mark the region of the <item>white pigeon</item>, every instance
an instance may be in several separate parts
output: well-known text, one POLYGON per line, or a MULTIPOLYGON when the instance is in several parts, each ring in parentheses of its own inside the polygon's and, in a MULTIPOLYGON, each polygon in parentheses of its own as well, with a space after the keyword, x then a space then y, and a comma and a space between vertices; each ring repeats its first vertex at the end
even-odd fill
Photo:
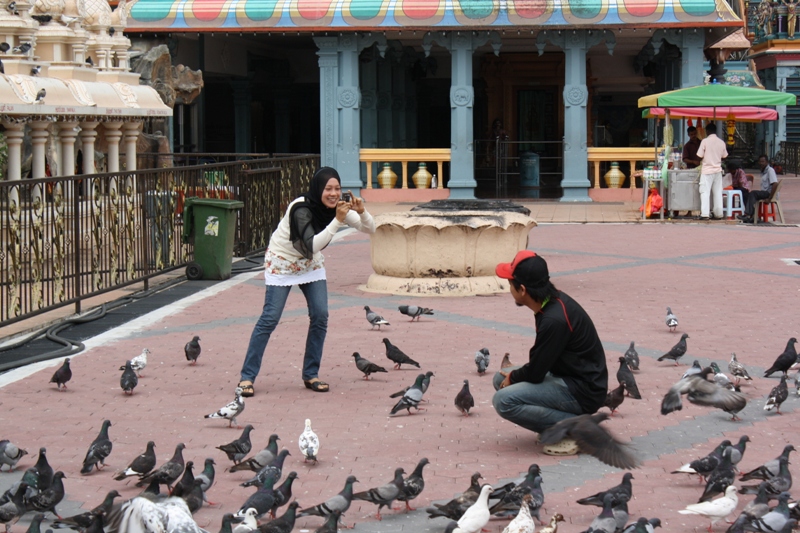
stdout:
POLYGON ((141 354, 131 359, 131 365, 132 369, 136 372, 139 377, 141 377, 141 371, 146 367, 147 363, 147 357, 150 353, 149 349, 145 348, 141 354))
POLYGON ((258 511, 254 508, 251 507, 246 510, 243 516, 242 522, 238 524, 232 531, 232 533, 248 533, 258 528, 258 524, 256 518, 258 511))
POLYGON ((670 307, 667 307, 666 324, 670 330, 674 332, 678 325, 678 320, 676 316, 672 311, 670 307))
POLYGON ((532 497, 530 494, 526 494, 523 498, 518 515, 513 519, 503 531, 503 533, 535 533, 535 524, 530 512, 529 507, 532 497))
POLYGON ((204 529, 199 528, 193 518, 185 501, 178 497, 170 497, 162 501, 155 503, 144 497, 138 496, 122 504, 118 513, 112 513, 108 525, 118 533, 206 533, 204 529))
MULTIPOLYGON (((211 414, 205 415, 205 418, 220 418, 229 420, 229 427, 232 427, 236 420, 237 416, 243 412, 245 405, 242 396, 243 389, 238 386, 235 390, 235 399, 217 411, 211 414)), ((242 429, 240 426, 236 426, 240 429, 242 429)))
POLYGON ((478 533, 486 526, 490 518, 490 514, 488 506, 488 498, 493 489, 490 485, 486 484, 481 489, 480 495, 475 503, 468 508, 457 523, 459 532, 468 533, 478 533))
POLYGON ((719 521, 731 514, 736 508, 738 504, 737 488, 730 484, 726 489, 724 495, 714 500, 688 505, 685 510, 680 510, 679 514, 693 514, 708 517, 711 521, 708 531, 719 521))
POLYGON ((305 428, 298 441, 300 450, 304 458, 304 462, 312 461, 316 464, 317 460, 317 456, 320 446, 319 438, 318 437, 311 427, 311 423, 310 419, 305 419, 305 428))

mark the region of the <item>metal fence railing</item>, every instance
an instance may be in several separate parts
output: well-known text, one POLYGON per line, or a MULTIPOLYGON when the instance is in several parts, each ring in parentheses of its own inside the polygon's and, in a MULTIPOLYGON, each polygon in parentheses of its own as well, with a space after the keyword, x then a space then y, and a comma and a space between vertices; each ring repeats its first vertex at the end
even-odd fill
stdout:
POLYGON ((137 171, 0 182, 0 327, 63 306, 74 304, 78 313, 83 299, 151 278, 184 265, 193 259, 193 246, 181 242, 184 200, 190 196, 238 199, 245 202, 237 223, 234 252, 240 256, 265 248, 288 203, 307 190, 309 181, 319 163, 319 155, 294 155, 203 165, 146 169, 137 171))
POLYGON ((791 173, 797 175, 800 171, 800 143, 797 142, 781 141, 780 155, 776 154, 776 158, 782 166, 784 173, 791 173))

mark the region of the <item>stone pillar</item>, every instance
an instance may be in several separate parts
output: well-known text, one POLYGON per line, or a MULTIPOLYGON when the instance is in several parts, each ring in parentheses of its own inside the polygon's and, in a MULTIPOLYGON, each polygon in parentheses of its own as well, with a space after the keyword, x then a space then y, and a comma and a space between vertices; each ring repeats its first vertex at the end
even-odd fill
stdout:
POLYGON ((250 84, 250 80, 245 81, 232 81, 234 109, 235 135, 235 151, 238 153, 248 153, 252 151, 250 148, 251 144, 250 134, 251 130, 250 84))
POLYGON ((3 124, 6 130, 5 133, 8 150, 7 163, 8 172, 7 177, 8 180, 21 180, 21 173, 22 147, 25 124, 8 121, 4 121, 3 124))
POLYGON ((108 149, 107 158, 107 162, 108 172, 119 172, 120 168, 119 161, 119 145, 122 137, 122 133, 121 129, 124 123, 116 121, 104 123, 105 137, 108 149))
POLYGON ((318 62, 320 70, 320 108, 321 166, 330 166, 335 168, 337 164, 335 147, 337 138, 336 125, 335 100, 338 83, 338 37, 315 37, 314 41, 318 48, 317 54, 319 58, 318 62))
MULTIPOLYGON (((773 122, 775 130, 773 140, 774 146, 769 155, 774 156, 780 149, 781 143, 787 141, 786 118, 787 107, 784 105, 775 107, 778 114, 778 120, 773 122)), ((793 66, 778 66, 776 69, 776 85, 774 90, 782 92, 787 92, 787 78, 791 78, 797 76, 797 67, 793 66)))
POLYGON ((70 121, 58 123, 59 131, 59 138, 61 145, 61 159, 59 171, 59 176, 71 176, 75 175, 75 151, 74 147, 78 134, 78 122, 70 121))
POLYGON ((46 176, 46 162, 45 158, 46 148, 46 144, 49 137, 48 127, 50 122, 42 121, 34 121, 30 123, 31 130, 30 134, 32 146, 32 179, 41 178, 46 176))
POLYGON ((122 127, 124 134, 124 141, 126 158, 126 171, 133 171, 137 169, 137 141, 141 124, 138 122, 125 122, 122 127))
POLYGON ((95 143, 98 134, 96 130, 98 125, 98 121, 85 121, 80 124, 81 129, 80 133, 82 153, 83 154, 82 169, 82 174, 96 174, 94 151, 95 143))

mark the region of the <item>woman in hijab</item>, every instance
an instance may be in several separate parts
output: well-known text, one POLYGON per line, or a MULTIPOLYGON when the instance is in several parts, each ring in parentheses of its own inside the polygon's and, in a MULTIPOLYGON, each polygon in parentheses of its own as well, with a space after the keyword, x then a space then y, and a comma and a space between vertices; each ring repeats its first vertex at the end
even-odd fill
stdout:
POLYGON ((375 233, 375 225, 372 217, 365 209, 362 199, 349 195, 349 201, 342 201, 340 178, 336 169, 324 167, 316 172, 310 183, 308 193, 290 203, 287 212, 272 235, 265 256, 265 277, 267 288, 262 313, 253 330, 241 372, 241 380, 237 386, 243 389, 243 396, 254 396, 253 383, 260 370, 262 359, 271 334, 277 326, 292 286, 297 285, 304 294, 309 310, 310 323, 306 341, 302 378, 306 387, 316 392, 327 392, 330 386, 319 379, 318 375, 327 329, 328 313, 326 273, 322 251, 341 227, 349 226, 366 233, 375 233))

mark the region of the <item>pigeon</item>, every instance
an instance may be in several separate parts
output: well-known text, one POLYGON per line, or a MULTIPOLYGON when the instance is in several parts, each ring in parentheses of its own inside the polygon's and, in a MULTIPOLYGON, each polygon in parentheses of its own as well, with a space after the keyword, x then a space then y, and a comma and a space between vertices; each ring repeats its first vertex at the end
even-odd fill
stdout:
POLYGON ((235 516, 239 517, 243 516, 246 511, 251 508, 256 509, 256 518, 259 518, 268 513, 274 504, 275 499, 273 487, 277 480, 274 473, 266 475, 260 488, 247 499, 235 516))
POLYGON ((454 521, 456 521, 461 518, 466 510, 477 501, 481 487, 478 480, 483 478, 480 473, 476 472, 471 476, 470 487, 465 491, 445 504, 438 504, 434 503, 432 508, 426 510, 430 518, 443 517, 447 517, 454 521))
POLYGON ((466 510, 462 517, 458 521, 458 531, 466 533, 478 533, 487 525, 490 518, 490 512, 488 506, 488 498, 493 489, 491 485, 487 484, 481 487, 480 493, 476 502, 466 510))
POLYGON ((315 465, 317 462, 317 456, 320 446, 320 442, 316 433, 312 430, 310 419, 305 419, 305 429, 300 436, 298 442, 300 450, 304 458, 304 462, 313 461, 315 465))
POLYGON ((714 377, 713 381, 721 387, 726 388, 730 390, 734 390, 732 382, 728 376, 722 372, 716 362, 711 362, 710 365, 714 373, 714 377))
POLYGON ((201 348, 198 341, 200 340, 199 336, 195 336, 184 347, 186 359, 193 365, 195 365, 199 356, 201 352, 201 348))
POLYGON ((482 348, 476 352, 474 360, 477 367, 478 375, 484 375, 489 365, 490 359, 490 354, 488 348, 482 348))
POLYGON ((5 74, 4 64, 0 60, 0 73, 5 74))
POLYGON ((629 525, 622 530, 622 533, 654 533, 655 527, 662 527, 659 518, 649 519, 649 520, 645 517, 641 517, 634 523, 629 525))
POLYGON ((123 391, 127 394, 132 395, 134 389, 138 384, 138 378, 135 371, 133 370, 131 361, 126 361, 126 363, 122 375, 120 379, 120 385, 123 391))
POLYGON ((503 531, 503 533, 535 533, 535 524, 529 510, 529 505, 532 499, 531 494, 526 494, 523 499, 519 512, 515 518, 509 523, 503 531))
POLYGON ((764 409, 766 411, 771 411, 772 409, 776 409, 777 414, 781 414, 780 409, 781 404, 788 399, 788 390, 786 381, 788 375, 784 373, 781 377, 780 383, 772 389, 768 396, 764 409))
POLYGON ((797 352, 794 346, 797 341, 798 340, 792 336, 788 341, 784 352, 777 357, 775 361, 769 369, 764 372, 764 377, 769 377, 775 372, 781 372, 786 374, 791 366, 796 362, 797 356, 797 352))
POLYGON ((667 307, 666 324, 671 332, 675 331, 678 325, 678 320, 676 315, 672 311, 670 307, 667 307))
POLYGON ((44 104, 44 100, 46 96, 46 90, 47 89, 43 88, 38 91, 35 99, 35 103, 38 104, 44 104))
POLYGON ((780 455, 776 458, 767 462, 760 466, 744 474, 740 478, 741 481, 757 480, 768 480, 774 477, 779 473, 780 465, 780 461, 783 457, 788 461, 790 453, 796 450, 792 444, 787 444, 780 455))
POLYGON ((708 476, 718 466, 721 461, 722 453, 725 449, 731 446, 731 441, 726 439, 721 442, 713 451, 704 457, 693 461, 684 465, 671 473, 680 473, 697 474, 703 477, 708 476))
POLYGON ((66 383, 70 381, 72 374, 70 367, 70 358, 66 358, 63 363, 61 367, 54 373, 49 383, 56 383, 59 391, 67 391, 66 383))
POLYGON ((193 471, 194 463, 193 461, 187 461, 182 475, 172 490, 171 495, 177 497, 185 497, 193 490, 195 479, 193 471))
POLYGON ((185 501, 190 513, 194 514, 196 512, 201 509, 204 502, 204 496, 202 488, 202 480, 194 479, 191 487, 188 491, 183 493, 180 497, 185 501))
POLYGON ((796 390, 796 395, 800 397, 800 372, 799 372, 795 375, 794 382, 796 390))
POLYGON ((611 411, 611 417, 614 413, 619 407, 623 403, 625 396, 625 387, 623 383, 619 383, 618 387, 609 391, 607 394, 604 406, 609 408, 611 411))
POLYGON ((782 492, 778 498, 778 505, 773 509, 761 517, 750 522, 745 525, 744 528, 747 531, 770 532, 768 533, 784 531, 784 527, 790 519, 790 510, 788 505, 788 501, 791 496, 788 492, 782 492))
POLYGON ((62 471, 56 471, 53 477, 51 486, 45 490, 41 490, 36 494, 25 500, 26 509, 46 513, 50 512, 60 518, 55 508, 57 504, 61 502, 65 495, 65 491, 63 483, 65 476, 62 471))
POLYGON ((558 523, 566 521, 565 520, 562 514, 556 513, 551 519, 546 527, 542 528, 539 533, 557 533, 558 527, 558 523))
POLYGON ((694 360, 692 366, 687 369, 682 376, 682 378, 685 378, 702 373, 703 369, 702 365, 700 364, 699 360, 694 360))
POLYGON ((75 22, 82 20, 84 17, 79 16, 77 17, 70 16, 63 14, 60 17, 60 21, 67 26, 75 22))
POLYGON ((54 469, 50 466, 46 456, 46 448, 43 447, 39 449, 39 453, 36 464, 32 467, 26 470, 21 480, 35 489, 41 490, 45 490, 50 487, 54 474, 54 469))
POLYGON ((0 440, 0 465, 9 465, 9 472, 13 472, 14 468, 22 457, 28 454, 26 450, 19 447, 6 439, 0 440))
POLYGON ((474 399, 469 389, 469 382, 465 378, 463 386, 455 398, 455 405, 460 412, 465 416, 469 416, 470 409, 474 407, 474 399))
POLYGON ((501 370, 512 367, 514 366, 510 359, 510 355, 509 353, 505 353, 502 361, 500 366, 501 370))
MULTIPOLYGON (((245 404, 242 395, 243 389, 238 386, 235 390, 235 399, 215 412, 204 416, 204 418, 220 419, 225 419, 229 420, 229 427, 233 427, 237 417, 242 413, 245 408, 245 404)), ((238 430, 243 428, 237 425, 238 430)))
POLYGON ((94 62, 91 56, 87 57, 85 62, 89 67, 93 67, 94 66, 94 62))
POLYGON ((353 484, 358 481, 356 477, 351 475, 347 477, 344 487, 338 494, 330 498, 324 502, 312 507, 301 510, 298 516, 318 516, 327 518, 331 516, 335 513, 343 514, 349 509, 353 496, 353 484))
POLYGON ((591 522, 589 529, 586 530, 586 533, 614 533, 617 526, 617 522, 612 511, 615 503, 613 495, 607 494, 604 498, 601 513, 591 522))
POLYGON ((723 450, 720 464, 708 476, 705 489, 697 503, 711 500, 715 496, 724 493, 726 488, 734 483, 735 477, 735 467, 730 459, 732 450, 732 446, 723 450))
POLYGON ((767 492, 767 482, 761 482, 758 486, 757 493, 755 499, 745 505, 737 522, 742 518, 753 519, 762 517, 770 511, 769 502, 770 504, 770 498, 767 492))
POLYGON ((385 506, 391 508, 392 503, 400 494, 403 489, 404 484, 403 475, 405 472, 403 468, 396 468, 394 474, 394 479, 387 484, 354 494, 352 499, 367 501, 379 506, 376 517, 380 521, 382 518, 380 512, 381 508, 385 506))
POLYGON ((681 396, 687 394, 687 399, 693 404, 718 408, 733 414, 733 420, 739 419, 735 413, 740 412, 746 405, 747 399, 740 393, 723 388, 707 380, 706 376, 711 372, 711 367, 706 367, 701 374, 683 378, 673 385, 662 400, 661 413, 665 415, 682 409, 681 396))
MULTIPOLYGON (((787 457, 780 456, 779 462, 778 473, 763 482, 767 484, 764 489, 768 498, 773 499, 777 498, 782 492, 791 490, 792 484, 792 477, 788 467, 789 462, 787 457)), ((758 486, 742 486, 740 490, 742 494, 758 494, 760 486, 758 486)))
POLYGON ((155 466, 157 460, 154 450, 155 445, 153 441, 148 441, 145 452, 138 456, 130 463, 126 469, 115 474, 114 479, 120 481, 132 476, 143 476, 149 473, 155 466))
POLYGON ((609 494, 614 498, 615 504, 620 503, 626 503, 632 499, 632 487, 631 480, 634 479, 630 472, 626 472, 623 476, 621 483, 604 491, 599 492, 591 496, 577 500, 577 503, 583 505, 590 505, 602 507, 605 496, 609 494))
POLYGON ((95 515, 100 514, 108 514, 111 510, 114 499, 121 496, 118 491, 114 490, 108 492, 103 502, 91 510, 80 514, 56 520, 52 524, 54 528, 64 528, 81 529, 89 527, 91 525, 95 515))
POLYGON ((10 527, 16 523, 27 510, 26 505, 23 499, 28 487, 25 483, 20 483, 10 501, 0 505, 0 523, 5 525, 6 533, 10 532, 10 527))
POLYGON ((431 378, 432 377, 436 375, 431 371, 429 371, 425 373, 425 376, 422 383, 422 388, 423 394, 426 393, 429 387, 431 378))
POLYGON ((685 510, 679 510, 678 513, 686 515, 691 514, 703 516, 711 520, 708 530, 710 532, 715 524, 729 515, 735 510, 738 504, 737 489, 734 485, 729 485, 725 490, 724 496, 716 499, 686 506, 685 510))
POLYGON ((369 381, 371 373, 378 373, 382 372, 385 373, 389 372, 384 368, 360 356, 359 352, 354 352, 353 357, 355 361, 356 366, 358 370, 364 373, 364 379, 369 381))
POLYGON ((283 449, 270 464, 262 468, 254 477, 239 485, 244 487, 251 486, 258 486, 262 485, 265 478, 270 475, 274 476, 276 482, 281 478, 283 465, 287 456, 292 454, 286 449, 283 449))
MULTIPOLYGON (((138 377, 141 377, 141 371, 146 367, 147 363, 147 357, 150 353, 149 349, 145 348, 140 355, 137 356, 130 360, 131 366, 136 373, 138 377)), ((126 366, 122 366, 119 370, 124 370, 126 366)))
POLYGON ((172 458, 157 469, 141 476, 137 486, 141 487, 152 482, 165 485, 172 491, 172 484, 182 475, 184 468, 184 459, 182 453, 185 447, 184 443, 179 443, 176 447, 172 458))
POLYGON ((364 310, 366 311, 366 318, 372 326, 371 330, 377 325, 380 331, 381 325, 389 325, 391 324, 381 316, 370 309, 369 306, 364 306, 364 310))
POLYGON ((544 444, 552 444, 557 443, 568 437, 576 441, 580 450, 595 457, 605 464, 623 469, 637 468, 641 461, 628 450, 629 446, 613 438, 599 423, 608 419, 609 415, 605 413, 596 413, 591 415, 581 415, 563 420, 543 432, 540 436, 540 442, 544 444))
POLYGON ((410 316, 412 322, 416 319, 418 322, 422 314, 423 315, 433 315, 434 313, 432 309, 423 307, 403 305, 398 307, 399 311, 406 316, 410 316))
POLYGON ((382 342, 386 345, 386 357, 395 363, 394 369, 399 370, 402 364, 413 365, 420 369, 420 364, 409 357, 398 348, 391 343, 388 338, 384 338, 382 342))
POLYGON ((215 461, 211 458, 206 458, 204 464, 204 470, 194 478, 201 481, 201 488, 203 492, 203 499, 210 505, 216 505, 208 500, 205 494, 213 484, 215 479, 215 461))
POLYGON ((0 52, 5 53, 7 53, 11 48, 11 46, 6 42, 0 42, 0 52))
POLYGON ((544 495, 540 487, 542 480, 540 474, 540 468, 538 464, 534 463, 529 466, 525 477, 518 483, 512 482, 504 486, 497 489, 490 495, 490 499, 500 499, 490 509, 490 514, 494 515, 505 516, 509 511, 514 512, 518 511, 524 495, 531 494, 535 497, 528 509, 535 517, 539 518, 539 509, 543 503, 544 495))
POLYGON ((19 15, 18 10, 16 6, 16 1, 11 1, 13 2, 8 3, 6 7, 6 9, 14 15, 19 15))
POLYGON ((191 512, 183 498, 171 497, 158 502, 154 502, 145 497, 138 496, 122 504, 117 512, 112 512, 112 516, 108 518, 108 527, 110 531, 120 531, 148 533, 204 533, 204 530, 200 529, 192 517, 191 512))
POLYGON ((660 362, 667 359, 675 361, 675 365, 678 366, 678 360, 686 353, 687 349, 686 339, 690 337, 685 332, 681 337, 680 341, 668 352, 663 355, 656 360, 660 362))
POLYGON ((100 432, 90 446, 83 461, 83 466, 80 473, 84 475, 90 474, 93 468, 101 469, 104 465, 104 461, 112 451, 113 445, 108 435, 108 429, 111 425, 110 420, 104 420, 102 424, 100 432))
POLYGON ((274 489, 273 493, 275 498, 272 508, 270 510, 270 515, 275 518, 277 510, 282 506, 288 503, 292 498, 292 487, 294 480, 298 477, 297 472, 292 471, 278 488, 274 489))
POLYGON ((413 472, 404 480, 403 487, 400 494, 398 495, 397 500, 405 503, 407 512, 416 510, 410 506, 410 501, 418 497, 424 489, 425 485, 423 477, 423 469, 430 461, 426 458, 422 458, 417 464, 413 472))
POLYGON ((277 441, 280 440, 277 434, 272 434, 269 439, 267 446, 252 457, 245 460, 229 469, 230 472, 234 472, 242 470, 249 470, 257 472, 272 462, 276 458, 278 451, 277 441))
POLYGON ((625 357, 619 357, 620 366, 616 375, 617 379, 620 384, 624 384, 627 395, 634 399, 642 399, 641 395, 638 389, 634 375, 629 367, 625 357))
POLYGON ((37 65, 33 67, 32 67, 30 71, 30 76, 38 76, 41 72, 41 66, 37 65))
POLYGON ((250 436, 251 431, 254 429, 252 425, 248 424, 244 428, 240 437, 230 443, 219 446, 216 448, 226 453, 228 459, 237 464, 251 451, 252 447, 250 436))
POLYGON ((740 380, 743 379, 750 382, 752 378, 749 374, 744 366, 738 361, 735 353, 732 353, 732 356, 728 366, 729 371, 732 376, 736 378, 736 385, 738 385, 740 380))
POLYGON ((48 23, 52 20, 52 16, 50 15, 31 15, 31 19, 32 18, 38 22, 43 25, 48 23))
POLYGON ((299 503, 296 501, 290 503, 285 513, 280 517, 259 526, 258 529, 261 533, 290 533, 294 528, 297 510, 299 503))
POLYGON ((425 375, 423 374, 419 374, 416 379, 414 384, 405 392, 403 396, 390 411, 390 415, 394 415, 403 409, 407 410, 410 416, 412 407, 418 411, 423 409, 418 406, 423 397, 422 385, 425 375))
MULTIPOLYGON (((257 512, 255 508, 248 508, 245 512, 242 518, 242 522, 239 524, 228 533, 248 533, 254 530, 258 527, 258 523, 255 517, 257 512)), ((226 517, 230 517, 230 520, 233 521, 233 514, 226 514, 223 518, 224 521, 226 517)), ((222 530, 220 533, 224 533, 222 530)))
POLYGON ((612 502, 612 514, 615 520, 615 531, 621 531, 626 525, 630 516, 627 502, 625 503, 620 503, 612 502))
POLYGON ((339 531, 338 526, 338 522, 342 514, 341 511, 335 510, 328 517, 325 522, 320 528, 316 529, 314 533, 336 533, 339 531))
POLYGON ((108 31, 109 36, 113 36, 114 35, 116 31, 114 27, 113 26, 109 28, 108 31))
POLYGON ((45 516, 43 513, 36 513, 32 518, 26 533, 41 533, 41 523, 45 516))
POLYGON ((12 51, 13 54, 26 54, 31 50, 32 46, 30 43, 26 42, 21 44, 20 45, 13 48, 12 51))

